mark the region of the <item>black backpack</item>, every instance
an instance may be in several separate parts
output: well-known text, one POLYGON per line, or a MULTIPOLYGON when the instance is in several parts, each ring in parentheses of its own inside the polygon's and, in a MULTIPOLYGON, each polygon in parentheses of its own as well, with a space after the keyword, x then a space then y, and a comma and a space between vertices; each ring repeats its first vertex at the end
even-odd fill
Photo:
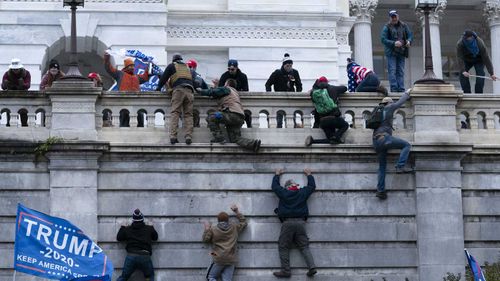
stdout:
POLYGON ((373 129, 378 129, 384 120, 384 105, 379 105, 375 107, 374 108, 368 117, 366 121, 366 128, 373 129))

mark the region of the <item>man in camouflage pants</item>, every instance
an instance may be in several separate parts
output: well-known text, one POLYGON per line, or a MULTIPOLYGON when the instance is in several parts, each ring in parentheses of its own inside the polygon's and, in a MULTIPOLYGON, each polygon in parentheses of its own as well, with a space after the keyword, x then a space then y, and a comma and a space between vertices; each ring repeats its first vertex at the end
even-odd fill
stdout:
POLYGON ((224 87, 219 87, 200 91, 201 95, 208 96, 215 98, 218 105, 218 111, 211 112, 207 118, 208 126, 214 137, 211 142, 225 143, 225 139, 222 131, 220 125, 224 124, 226 128, 230 142, 238 144, 240 146, 253 151, 257 153, 260 148, 261 140, 255 139, 249 139, 241 137, 241 126, 243 125, 245 117, 243 107, 242 107, 238 92, 235 90, 237 81, 233 79, 227 79, 224 87))

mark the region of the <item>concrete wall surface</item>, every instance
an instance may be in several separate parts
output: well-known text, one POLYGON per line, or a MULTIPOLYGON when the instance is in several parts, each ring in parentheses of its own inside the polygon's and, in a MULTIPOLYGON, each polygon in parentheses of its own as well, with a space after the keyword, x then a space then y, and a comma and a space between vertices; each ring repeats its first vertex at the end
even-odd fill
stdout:
MULTIPOLYGON (((304 167, 312 168, 318 188, 309 200, 310 217, 306 226, 310 240, 310 247, 318 268, 315 280, 372 281, 441 281, 447 272, 464 273, 466 261, 463 252, 465 246, 480 263, 497 261, 499 253, 500 181, 497 171, 500 165, 496 111, 499 101, 488 96, 467 97, 450 86, 415 86, 411 91, 412 99, 401 109, 402 125, 394 134, 411 141, 412 149, 409 165, 415 167, 415 174, 396 174, 392 164, 396 162, 399 150, 389 152, 386 185, 389 199, 381 201, 375 197, 378 162, 371 145, 371 130, 363 128, 363 113, 382 97, 362 93, 342 98, 342 111, 353 115, 354 124, 347 133, 345 144, 303 146, 306 135, 323 136, 321 129, 276 127, 243 129, 242 135, 261 138, 264 145, 259 153, 248 152, 232 144, 208 144, 209 133, 204 124, 197 128, 193 145, 168 144, 167 125, 143 127, 103 127, 101 110, 105 108, 154 108, 152 104, 166 101, 162 108, 169 113, 166 97, 109 96, 83 82, 61 82, 45 93, 34 93, 29 99, 18 93, 7 93, 0 97, 1 103, 10 110, 11 126, 0 126, 0 206, 0 280, 12 280, 16 203, 70 220, 95 239, 110 257, 115 267, 114 281, 120 272, 126 254, 123 244, 116 242, 116 233, 121 225, 130 223, 132 210, 140 208, 149 224, 153 224, 159 233, 159 241, 153 245, 153 260, 158 280, 205 280, 206 269, 210 263, 209 246, 202 243, 203 221, 215 222, 219 211, 230 212, 229 206, 236 202, 250 223, 239 239, 239 261, 234 281, 275 280, 271 273, 279 268, 278 245, 280 223, 273 211, 279 201, 270 188, 275 168, 285 168, 282 183, 290 177, 305 185, 304 167), (21 126, 17 120, 19 107, 30 111, 40 108, 45 110, 44 126, 36 125, 35 114, 28 113, 28 126, 21 126), (46 154, 35 156, 34 149, 51 135, 64 138, 49 148, 46 154), (460 113, 467 113, 470 129, 459 129, 460 113)), ((288 113, 311 107, 307 96, 294 99, 279 92, 261 100, 258 92, 243 98, 253 112, 265 109, 273 113, 274 104, 280 104, 288 113)), ((305 265, 298 251, 292 250, 292 280, 307 280, 305 265)), ((40 280, 18 272, 15 280, 40 280)), ((204 112, 209 101, 199 100, 196 105, 204 112)), ((133 280, 144 280, 136 274, 133 280)))

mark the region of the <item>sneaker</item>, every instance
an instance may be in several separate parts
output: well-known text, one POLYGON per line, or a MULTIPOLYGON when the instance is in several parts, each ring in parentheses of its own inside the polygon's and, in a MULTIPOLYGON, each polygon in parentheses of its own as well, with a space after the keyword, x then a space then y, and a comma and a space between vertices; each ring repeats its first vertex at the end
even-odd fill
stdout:
POLYGON ((313 277, 317 272, 318 271, 314 268, 311 268, 311 270, 310 268, 306 274, 308 277, 313 277))
POLYGON ((414 171, 414 169, 413 168, 405 167, 396 167, 396 173, 400 174, 403 173, 413 173, 414 171))
POLYGON ((277 272, 273 272, 273 274, 275 277, 282 278, 289 278, 291 277, 291 273, 289 272, 279 271, 277 272))
POLYGON ((186 137, 185 142, 187 145, 191 145, 192 143, 192 139, 191 138, 187 138, 186 137))
POLYGON ((385 87, 381 84, 377 87, 376 91, 384 95, 384 96, 388 96, 388 91, 386 87, 385 87))
POLYGON ((253 149, 254 153, 258 153, 259 150, 261 146, 261 140, 256 140, 254 143, 253 149))
POLYGON ((376 194, 376 198, 377 196, 380 200, 384 200, 387 199, 387 195, 386 191, 377 191, 376 194))
POLYGON ((170 142, 173 146, 174 145, 179 142, 177 138, 170 138, 170 142))
POLYGON ((309 136, 306 137, 305 142, 305 146, 307 146, 307 147, 312 145, 313 141, 314 141, 313 137, 309 135, 309 136))

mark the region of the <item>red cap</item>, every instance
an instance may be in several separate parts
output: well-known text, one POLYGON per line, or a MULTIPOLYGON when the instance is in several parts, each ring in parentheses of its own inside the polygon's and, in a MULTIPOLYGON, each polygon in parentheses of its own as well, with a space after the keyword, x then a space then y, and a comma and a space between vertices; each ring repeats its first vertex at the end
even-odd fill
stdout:
POLYGON ((89 79, 97 79, 98 78, 98 74, 96 73, 89 73, 88 76, 89 79))
POLYGON ((325 82, 328 83, 328 79, 326 77, 322 76, 318 78, 318 82, 323 83, 321 82, 325 82))
POLYGON ((189 60, 185 63, 187 64, 189 68, 197 68, 197 64, 196 60, 192 59, 189 60))

